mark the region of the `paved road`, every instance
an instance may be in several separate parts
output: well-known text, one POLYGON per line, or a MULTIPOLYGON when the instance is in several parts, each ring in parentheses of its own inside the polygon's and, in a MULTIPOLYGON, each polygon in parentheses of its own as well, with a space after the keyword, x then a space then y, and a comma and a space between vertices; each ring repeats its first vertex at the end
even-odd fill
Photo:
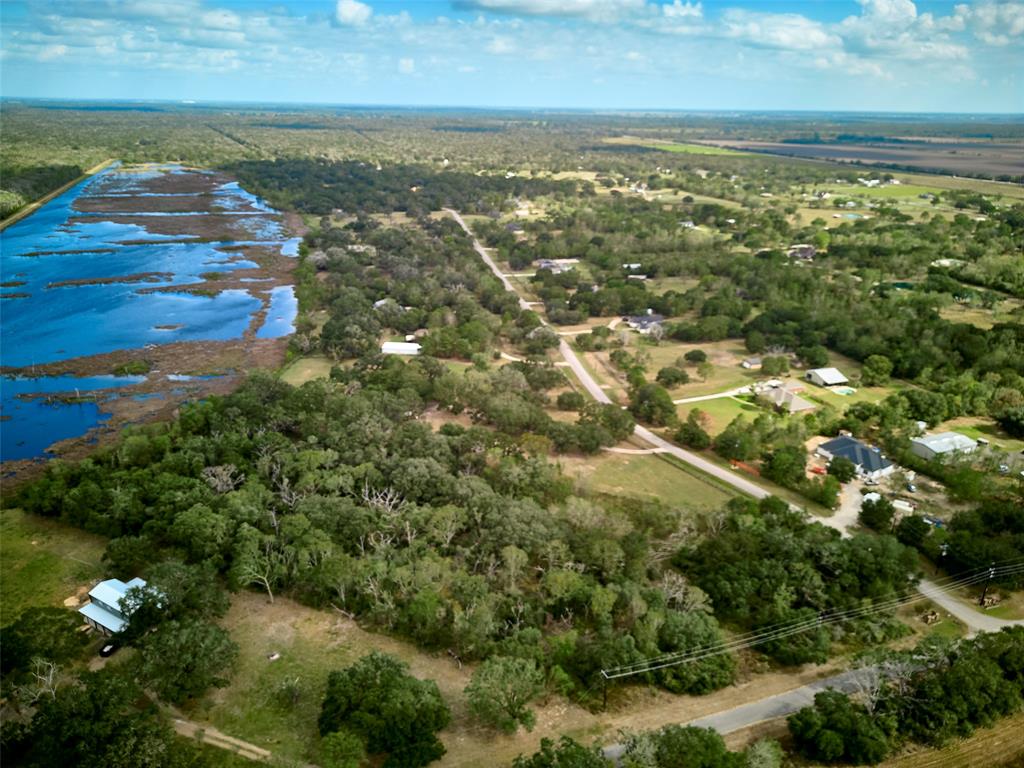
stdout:
MULTIPOLYGON (((755 498, 764 498, 772 494, 743 477, 738 476, 731 470, 723 468, 695 454, 685 450, 665 440, 638 423, 633 434, 651 444, 661 452, 670 454, 698 469, 755 498)), ((582 385, 597 402, 609 404, 612 402, 607 394, 584 366, 574 351, 565 339, 560 339, 559 351, 582 385)), ((475 250, 507 289, 518 295, 520 307, 528 310, 531 306, 516 292, 515 288, 493 260, 466 224, 456 210, 444 208, 470 237, 475 250)))
MULTIPOLYGON (((757 701, 687 722, 683 725, 704 728, 711 728, 723 735, 763 722, 790 715, 812 704, 816 694, 829 688, 849 693, 857 689, 856 680, 857 671, 847 671, 783 693, 763 698, 757 701)), ((608 758, 617 761, 624 754, 624 745, 614 744, 604 748, 603 753, 608 758)))
POLYGON ((928 580, 922 580, 917 587, 920 592, 969 627, 972 635, 978 632, 987 632, 998 631, 1004 627, 1019 626, 1024 626, 1024 620, 1003 620, 983 613, 962 602, 953 595, 941 589, 935 584, 928 580))

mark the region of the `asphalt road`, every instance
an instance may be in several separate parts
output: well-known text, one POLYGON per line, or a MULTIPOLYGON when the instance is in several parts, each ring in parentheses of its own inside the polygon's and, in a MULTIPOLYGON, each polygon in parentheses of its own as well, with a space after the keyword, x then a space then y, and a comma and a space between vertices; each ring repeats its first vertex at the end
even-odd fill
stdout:
MULTIPOLYGON (((704 728, 711 728, 723 735, 763 722, 787 716, 813 703, 815 694, 830 688, 849 693, 857 689, 855 681, 856 671, 848 671, 843 673, 817 681, 793 690, 761 699, 757 701, 687 722, 683 725, 704 728)), ((607 758, 617 761, 624 754, 624 744, 612 744, 602 750, 607 758)))
MULTIPOLYGON (((665 440, 641 425, 637 425, 634 434, 664 452, 670 454, 746 494, 758 499, 768 497, 770 493, 752 482, 695 454, 685 450, 665 440)), ((612 403, 607 394, 584 366, 566 339, 560 339, 559 351, 587 392, 597 401, 603 403, 612 403)), ((530 309, 530 305, 521 297, 466 224, 457 211, 445 209, 471 238, 475 250, 507 289, 518 295, 520 307, 530 309)))
POLYGON ((933 582, 926 580, 921 580, 918 586, 918 590, 933 602, 968 626, 972 635, 978 632, 991 632, 998 631, 1005 627, 1018 626, 1024 626, 1024 620, 1005 620, 994 617, 974 609, 947 592, 942 590, 933 582))

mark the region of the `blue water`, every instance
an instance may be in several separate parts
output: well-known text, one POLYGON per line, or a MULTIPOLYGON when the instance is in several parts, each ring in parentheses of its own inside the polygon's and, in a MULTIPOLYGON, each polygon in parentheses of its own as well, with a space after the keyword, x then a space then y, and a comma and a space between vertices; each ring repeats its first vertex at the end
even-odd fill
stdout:
POLYGON ((81 393, 133 385, 146 380, 143 376, 107 376, 79 377, 65 376, 30 378, 5 377, 0 377, 0 410, 3 420, 0 424, 0 461, 23 459, 44 455, 48 447, 58 441, 83 434, 110 416, 101 412, 95 402, 69 403, 49 399, 45 396, 28 398, 20 396, 39 393, 60 394, 71 396, 81 393))
MULTIPOLYGON (((139 184, 166 173, 205 173, 158 165, 141 172, 114 166, 78 184, 0 234, 0 280, 24 282, 8 292, 29 295, 1 300, 0 365, 17 368, 156 344, 240 338, 263 305, 266 291, 231 289, 211 295, 151 289, 201 284, 205 273, 258 268, 236 248, 242 244, 277 248, 285 255, 298 255, 298 240, 286 238, 274 209, 233 182, 221 185, 208 195, 211 215, 229 215, 239 239, 199 243, 197 234, 157 234, 146 229, 162 216, 194 216, 198 213, 125 212, 83 213, 72 207, 82 197, 160 197, 139 184), (61 281, 113 279, 110 283, 60 286, 61 281), (140 281, 116 280, 145 273, 159 273, 140 281)), ((4 383, 3 459, 39 456, 56 440, 81 434, 105 418, 94 403, 48 405, 42 400, 7 400, 20 384, 4 383)), ((297 309, 291 287, 272 291, 268 316, 258 333, 262 339, 290 334, 297 309)), ((174 197, 201 197, 197 192, 179 192, 174 197)))
POLYGON ((263 324, 256 334, 258 338, 278 338, 295 332, 294 322, 297 312, 297 300, 292 286, 279 286, 270 290, 271 298, 270 307, 263 324))

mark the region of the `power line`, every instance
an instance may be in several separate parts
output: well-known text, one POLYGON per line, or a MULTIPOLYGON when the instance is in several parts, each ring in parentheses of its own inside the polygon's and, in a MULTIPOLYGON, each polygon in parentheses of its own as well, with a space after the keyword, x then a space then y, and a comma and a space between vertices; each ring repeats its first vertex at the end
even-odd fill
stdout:
MULTIPOLYGON (((726 642, 658 655, 633 663, 600 670, 604 679, 616 679, 654 671, 752 647, 806 632, 813 629, 885 612, 902 605, 907 605, 929 599, 923 595, 908 597, 897 597, 875 603, 871 605, 819 616, 814 619, 779 624, 737 636, 726 642)), ((987 568, 982 571, 968 576, 940 579, 937 585, 941 591, 946 592, 986 581, 996 576, 1011 575, 1024 572, 1024 560, 1005 560, 1018 564, 987 568)))
MULTIPOLYGON (((703 658, 735 650, 739 650, 804 632, 816 627, 829 625, 887 611, 893 608, 927 599, 924 595, 911 598, 897 598, 856 609, 852 609, 824 617, 778 625, 736 637, 728 642, 681 651, 654 657, 630 664, 603 671, 609 677, 624 677, 703 658)), ((945 589, 958 588, 983 581, 988 577, 986 573, 957 580, 947 585, 945 589)), ((1004 568, 1004 573, 1015 573, 1024 570, 1024 565, 1004 568)))
MULTIPOLYGON (((708 647, 708 648, 729 647, 747 643, 761 637, 768 639, 779 631, 789 630, 799 626, 819 626, 824 618, 820 616, 814 619, 795 622, 785 622, 766 627, 734 637, 726 643, 708 647)), ((829 617, 832 621, 848 620, 869 612, 880 612, 909 601, 924 598, 906 598, 900 597, 840 612, 833 614, 829 617)), ((645 666, 655 663, 676 658, 701 651, 702 647, 690 650, 671 652, 615 668, 616 671, 645 666)), ((945 586, 948 588, 965 586, 982 577, 971 576, 958 579, 953 583, 945 586)))

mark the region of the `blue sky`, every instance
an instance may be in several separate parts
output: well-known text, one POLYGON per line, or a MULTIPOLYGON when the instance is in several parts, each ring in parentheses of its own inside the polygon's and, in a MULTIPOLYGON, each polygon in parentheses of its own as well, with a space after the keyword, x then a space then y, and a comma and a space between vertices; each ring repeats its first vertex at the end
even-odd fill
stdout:
POLYGON ((966 3, 889 0, 293 0, 0 0, 0 93, 6 97, 187 100, 559 108, 760 110, 769 109, 987 112, 1024 112, 1024 0, 978 0, 966 3))

